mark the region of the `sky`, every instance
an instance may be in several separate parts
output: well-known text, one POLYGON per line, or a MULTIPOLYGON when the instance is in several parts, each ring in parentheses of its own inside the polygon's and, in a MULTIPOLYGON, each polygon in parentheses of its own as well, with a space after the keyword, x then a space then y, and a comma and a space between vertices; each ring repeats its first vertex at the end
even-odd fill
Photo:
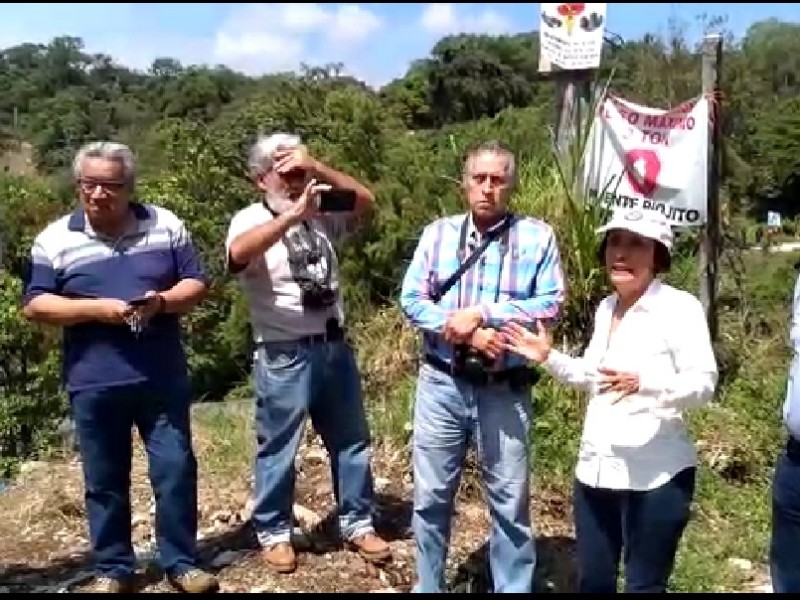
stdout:
MULTIPOLYGON (((514 33, 538 28, 539 3, 507 4, 388 3, 374 4, 220 4, 214 3, 168 4, 164 3, 40 4, 0 4, 0 49, 24 42, 45 43, 57 35, 82 37, 86 51, 107 53, 126 66, 145 70, 156 57, 173 57, 185 64, 221 64, 254 75, 298 68, 302 64, 344 63, 347 72, 376 87, 404 74, 412 60, 426 57, 434 44, 445 35, 461 33, 514 33)), ((627 39, 636 38, 647 32, 664 33, 671 17, 685 23, 692 38, 703 34, 697 18, 701 14, 727 17, 727 27, 740 37, 754 21, 771 18, 800 22, 800 3, 779 4, 687 3, 636 4, 608 3, 607 29, 627 39)))

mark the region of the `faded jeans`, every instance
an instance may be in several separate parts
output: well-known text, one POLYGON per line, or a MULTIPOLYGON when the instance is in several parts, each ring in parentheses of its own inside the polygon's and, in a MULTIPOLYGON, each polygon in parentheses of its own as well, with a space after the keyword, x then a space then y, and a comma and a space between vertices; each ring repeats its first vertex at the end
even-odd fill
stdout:
POLYGON ((483 483, 487 494, 492 522, 489 544, 489 559, 495 593, 531 592, 536 559, 530 514, 530 459, 528 441, 532 409, 530 391, 514 392, 505 384, 476 387, 453 378, 423 363, 418 377, 414 418, 413 449, 414 497, 413 528, 416 540, 417 582, 414 591, 418 593, 444 592, 445 565, 449 547, 454 500, 469 444, 474 438, 480 457, 483 483))
POLYGON ((295 458, 301 442, 307 416, 311 417, 313 426, 322 439, 330 457, 334 493, 337 502, 340 533, 347 541, 372 531, 373 487, 369 432, 362 400, 360 379, 352 349, 343 340, 318 343, 296 342, 273 342, 261 345, 257 351, 254 374, 257 403, 255 419, 257 442, 254 507, 252 519, 260 544, 265 547, 291 540, 292 509, 295 483, 295 458))

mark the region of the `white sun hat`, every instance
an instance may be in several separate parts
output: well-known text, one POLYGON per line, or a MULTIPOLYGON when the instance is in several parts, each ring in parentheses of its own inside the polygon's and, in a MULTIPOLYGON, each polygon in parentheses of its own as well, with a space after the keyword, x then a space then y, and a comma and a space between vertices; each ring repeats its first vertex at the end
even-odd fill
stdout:
POLYGON ((612 230, 625 230, 653 240, 665 246, 667 250, 671 250, 673 242, 672 228, 666 218, 660 211, 654 210, 628 209, 618 209, 613 212, 611 219, 604 225, 595 231, 600 235, 612 230))

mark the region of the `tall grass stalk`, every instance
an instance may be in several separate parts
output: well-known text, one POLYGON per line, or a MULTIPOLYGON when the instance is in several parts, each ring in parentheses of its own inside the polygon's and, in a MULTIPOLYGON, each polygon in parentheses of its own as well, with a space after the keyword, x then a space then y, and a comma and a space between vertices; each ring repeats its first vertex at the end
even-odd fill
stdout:
POLYGON ((595 116, 608 88, 608 80, 601 87, 596 81, 594 88, 600 90, 585 107, 578 102, 573 103, 570 121, 576 124, 566 147, 559 149, 553 139, 552 153, 536 161, 527 161, 520 165, 518 187, 513 203, 516 210, 543 220, 552 226, 556 233, 564 272, 567 279, 567 298, 557 332, 569 346, 580 346, 588 342, 595 305, 606 292, 606 280, 597 256, 600 240, 595 230, 606 220, 609 210, 589 191, 584 175, 585 159, 595 116))

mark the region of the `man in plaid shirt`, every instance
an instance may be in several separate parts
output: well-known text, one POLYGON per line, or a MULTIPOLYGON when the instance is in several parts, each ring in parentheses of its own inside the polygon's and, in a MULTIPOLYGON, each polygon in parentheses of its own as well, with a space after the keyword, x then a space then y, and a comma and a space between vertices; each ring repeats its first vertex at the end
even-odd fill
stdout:
POLYGON ((535 321, 556 319, 565 296, 559 253, 552 228, 542 221, 509 213, 506 206, 516 178, 514 154, 493 141, 472 150, 464 165, 463 184, 470 210, 467 214, 438 219, 425 228, 403 281, 400 302, 407 319, 423 333, 423 362, 418 376, 413 427, 414 503, 413 527, 416 540, 417 582, 415 592, 444 592, 444 575, 454 500, 469 442, 475 440, 480 455, 483 478, 493 519, 489 556, 495 593, 532 591, 535 551, 529 504, 530 469, 529 436, 532 409, 531 390, 535 378, 522 359, 506 353, 501 328, 509 319, 532 326, 535 321), (440 287, 488 237, 489 241, 479 259, 446 291, 440 287))

